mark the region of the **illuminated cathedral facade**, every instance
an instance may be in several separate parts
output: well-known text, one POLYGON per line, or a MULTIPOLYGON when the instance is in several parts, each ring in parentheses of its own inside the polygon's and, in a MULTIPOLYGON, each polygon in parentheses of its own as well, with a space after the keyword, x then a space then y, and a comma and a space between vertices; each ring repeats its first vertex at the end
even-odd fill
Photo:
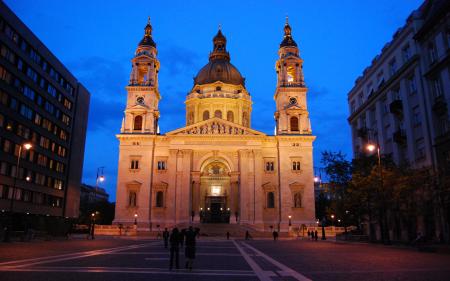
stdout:
POLYGON ((244 225, 260 231, 275 229, 286 231, 292 226, 309 225, 315 223, 315 219, 312 144, 315 138, 312 134, 306 98, 307 88, 304 81, 301 58, 298 47, 291 34, 291 28, 287 20, 284 29, 284 37, 278 50, 279 58, 275 64, 277 79, 274 97, 276 108, 274 115, 276 129, 274 135, 269 135, 251 128, 252 100, 245 86, 245 80, 236 67, 231 64, 226 38, 220 29, 213 39, 213 49, 209 56, 209 61, 196 75, 193 86, 186 98, 186 126, 160 135, 158 124, 160 114, 158 106, 162 97, 158 87, 158 72, 161 64, 157 58, 157 48, 152 36, 152 27, 149 21, 145 28, 145 35, 139 44, 131 61, 132 67, 127 92, 127 103, 120 132, 117 136, 120 143, 115 218, 114 222, 129 225, 137 224, 139 231, 195 223, 227 223, 244 225))

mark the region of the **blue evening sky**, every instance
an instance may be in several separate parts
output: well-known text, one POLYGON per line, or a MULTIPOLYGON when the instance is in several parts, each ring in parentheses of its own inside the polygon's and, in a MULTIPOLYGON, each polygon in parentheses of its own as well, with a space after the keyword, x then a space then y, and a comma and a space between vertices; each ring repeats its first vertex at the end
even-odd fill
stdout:
POLYGON ((161 118, 160 122, 161 134, 185 125, 185 96, 193 85, 193 78, 201 67, 206 63, 219 22, 227 39, 232 62, 246 78, 246 86, 253 98, 252 128, 273 135, 275 104, 273 98, 276 82, 275 63, 279 46, 283 36, 283 26, 287 14, 304 63, 304 74, 308 89, 308 104, 313 132, 317 139, 314 144, 314 166, 320 166, 320 155, 323 150, 342 151, 350 158, 352 154, 350 132, 346 119, 348 115, 347 94, 356 79, 391 38, 396 30, 403 26, 408 15, 421 4, 422 0, 373 0, 261 1, 113 1, 5 0, 7 4, 19 17, 85 86, 91 92, 91 102, 85 154, 83 182, 94 185, 97 167, 105 166, 106 180, 103 184, 114 202, 118 156, 118 142, 114 135, 119 132, 126 100, 126 87, 130 70, 130 61, 137 45, 144 33, 143 29, 150 15, 153 28, 153 37, 158 49, 158 57, 161 63, 159 82, 162 99, 160 103, 161 118))

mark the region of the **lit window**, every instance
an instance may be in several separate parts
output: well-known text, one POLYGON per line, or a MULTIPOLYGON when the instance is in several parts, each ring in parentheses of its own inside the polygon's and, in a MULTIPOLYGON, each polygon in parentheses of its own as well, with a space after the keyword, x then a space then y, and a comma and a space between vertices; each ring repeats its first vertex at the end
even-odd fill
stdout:
POLYGON ((166 161, 158 161, 157 164, 157 170, 166 170, 166 161))
POLYGON ((221 186, 211 186, 211 195, 214 196, 220 196, 221 194, 221 186))

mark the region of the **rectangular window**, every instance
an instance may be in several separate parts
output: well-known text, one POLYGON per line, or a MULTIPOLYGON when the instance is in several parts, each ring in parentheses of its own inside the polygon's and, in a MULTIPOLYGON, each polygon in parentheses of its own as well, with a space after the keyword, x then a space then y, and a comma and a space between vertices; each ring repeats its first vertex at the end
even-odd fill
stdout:
POLYGON ((45 155, 39 154, 37 160, 37 164, 41 166, 45 166, 43 167, 47 166, 47 157, 45 155))
POLYGON ((389 72, 391 76, 395 74, 397 71, 397 64, 395 59, 393 59, 393 60, 389 62, 389 72))
POLYGON ((12 80, 12 77, 10 73, 4 68, 0 65, 0 80, 6 81, 5 82, 6 84, 10 84, 12 80))
POLYGON ((36 64, 40 64, 41 60, 41 58, 39 54, 33 49, 31 47, 30 52, 30 57, 36 64))
POLYGON ((56 189, 62 190, 63 188, 63 181, 59 180, 60 179, 56 179, 55 178, 53 187, 56 189))
POLYGON ((430 80, 431 88, 433 95, 435 98, 441 96, 443 91, 442 92, 441 82, 439 78, 440 77, 433 78, 435 79, 430 80))
POLYGON ((293 161, 292 164, 292 170, 296 171, 300 171, 301 169, 300 161, 293 161))
POLYGON ((29 99, 33 101, 34 101, 35 96, 35 92, 27 86, 24 86, 23 91, 23 95, 27 97, 29 99))
POLYGON ((64 114, 62 116, 62 122, 68 126, 69 126, 70 122, 70 117, 64 114))
POLYGON ((157 170, 166 170, 167 166, 166 168, 166 161, 158 161, 157 164, 157 170))
POLYGON ((7 105, 8 103, 8 96, 6 92, 0 91, 0 104, 7 105))
POLYGON ((130 165, 130 169, 136 170, 139 169, 139 160, 132 160, 130 165))
POLYGON ((33 116, 33 111, 28 107, 23 104, 21 104, 20 109, 20 114, 26 118, 30 120, 32 120, 33 116))
POLYGON ((423 138, 421 138, 416 140, 416 160, 421 160, 425 159, 426 155, 425 150, 425 146, 423 138))
POLYGON ((265 171, 270 172, 274 171, 274 162, 272 161, 267 161, 265 164, 265 171))
POLYGON ((36 72, 30 67, 28 67, 27 71, 27 75, 30 79, 31 78, 36 84, 38 76, 36 72))
POLYGON ((57 92, 55 87, 54 87, 50 84, 48 84, 47 91, 51 96, 56 97, 57 92))
POLYGON ((411 57, 411 49, 409 45, 409 44, 405 46, 402 50, 403 62, 408 62, 411 57))
POLYGON ((429 43, 428 48, 428 53, 429 63, 432 64, 436 62, 438 57, 437 56, 437 52, 435 44, 431 43, 429 43))
POLYGON ((69 111, 71 108, 72 104, 69 100, 65 98, 64 101, 64 107, 66 107, 69 111))
POLYGON ((45 104, 45 110, 51 114, 55 113, 54 112, 54 108, 53 104, 49 103, 51 102, 46 101, 45 104))
POLYGON ((61 138, 59 139, 66 140, 67 140, 67 136, 68 137, 66 132, 65 131, 61 129, 60 132, 59 136, 61 138))
POLYGON ((35 114, 34 123, 37 125, 41 125, 42 121, 42 117, 38 114, 35 114))
POLYGON ((47 138, 43 136, 41 136, 40 139, 40 146, 46 149, 48 149, 50 144, 50 140, 47 138))
POLYGON ((5 58, 8 61, 13 64, 15 63, 15 54, 5 46, 3 45, 2 44, 0 52, 1 56, 5 58))

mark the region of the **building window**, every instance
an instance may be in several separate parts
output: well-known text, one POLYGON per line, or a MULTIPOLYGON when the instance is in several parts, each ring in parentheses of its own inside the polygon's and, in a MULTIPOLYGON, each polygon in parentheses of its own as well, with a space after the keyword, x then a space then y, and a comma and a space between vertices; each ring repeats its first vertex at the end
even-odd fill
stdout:
POLYGON ((275 208, 275 197, 274 192, 268 192, 267 195, 267 200, 266 198, 267 202, 266 202, 267 204, 267 208, 275 208))
POLYGON ((209 115, 209 111, 204 111, 203 114, 203 121, 208 120, 210 118, 209 115))
POLYGON ((407 82, 408 82, 409 93, 411 94, 411 95, 416 93, 417 91, 417 86, 415 77, 414 75, 410 77, 409 77, 407 82))
POLYGON ((130 169, 136 170, 139 169, 139 160, 131 160, 130 169))
POLYGON ((221 118, 222 118, 222 112, 220 110, 216 110, 214 114, 214 117, 221 118))
POLYGON ((404 62, 408 62, 411 57, 411 49, 409 45, 409 44, 405 46, 402 50, 403 63, 404 62))
POLYGON ((352 101, 351 104, 351 108, 350 109, 351 113, 354 113, 356 110, 356 106, 355 101, 352 101))
POLYGON ((231 122, 234 122, 234 113, 232 111, 228 111, 227 114, 227 120, 231 122))
POLYGON ((430 80, 432 93, 435 98, 441 96, 443 91, 442 92, 441 82, 439 78, 440 77, 433 78, 435 79, 430 80))
POLYGON ((296 171, 300 171, 301 168, 300 161, 293 161, 292 164, 292 170, 296 171))
POLYGON ((391 76, 395 74, 397 71, 397 64, 395 59, 394 59, 390 61, 389 64, 389 71, 391 76))
POLYGON ((291 117, 290 120, 290 127, 291 131, 299 131, 299 125, 298 118, 296 117, 291 117))
POLYGON ((142 127, 143 119, 141 115, 139 115, 134 118, 134 130, 142 130, 142 127))
POLYGON ((294 192, 293 200, 293 204, 294 208, 301 208, 302 206, 302 196, 300 192, 296 192, 295 194, 294 192))
POLYGON ((437 52, 435 44, 431 43, 429 43, 428 48, 428 53, 429 63, 432 64, 437 61, 437 52))
POLYGON ((137 206, 136 202, 137 204, 137 195, 135 191, 130 191, 129 194, 129 201, 128 203, 129 207, 135 207, 137 206))
POLYGON ((164 195, 163 191, 157 191, 156 194, 156 207, 160 208, 164 207, 164 195))
POLYGON ((425 154, 425 146, 423 138, 419 138, 421 139, 416 140, 416 160, 421 160, 425 159, 426 155, 425 154))
POLYGON ((265 163, 265 171, 270 172, 274 171, 274 163, 273 161, 269 161, 265 163))
POLYGON ((166 170, 166 161, 158 161, 157 164, 157 170, 166 170))
POLYGON ((33 111, 28 107, 22 104, 20 107, 20 114, 26 118, 30 120, 32 120, 33 115, 33 111))

